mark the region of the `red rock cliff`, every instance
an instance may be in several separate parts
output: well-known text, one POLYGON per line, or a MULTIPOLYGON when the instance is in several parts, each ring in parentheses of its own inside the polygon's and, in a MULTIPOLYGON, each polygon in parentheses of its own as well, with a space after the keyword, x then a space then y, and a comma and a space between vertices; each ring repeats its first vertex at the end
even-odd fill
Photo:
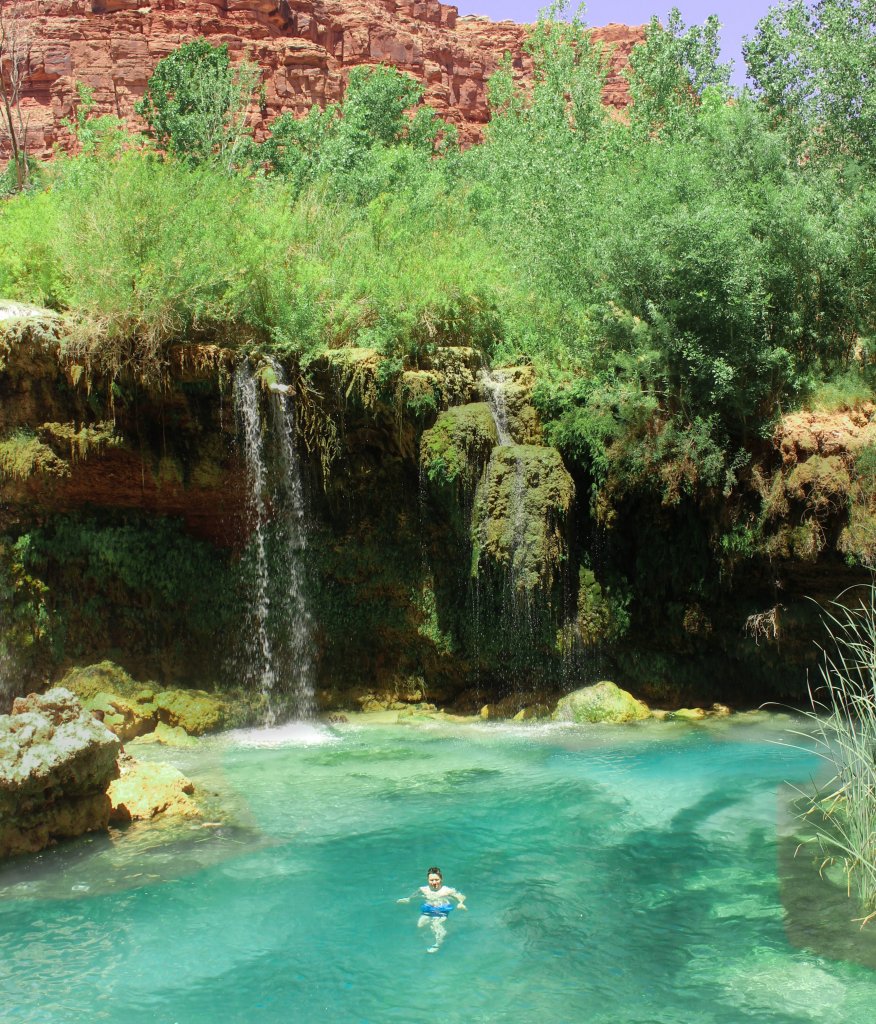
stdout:
MULTIPOLYGON (((69 141, 61 122, 72 113, 77 80, 93 87, 98 111, 130 118, 155 64, 180 44, 202 35, 214 43, 227 43, 233 56, 247 54, 264 70, 267 106, 264 122, 285 111, 303 115, 314 103, 321 105, 341 99, 348 67, 363 64, 390 63, 420 79, 426 86, 426 101, 459 126, 464 140, 475 141, 488 118, 485 83, 506 51, 519 75, 525 78, 530 64, 521 47, 528 28, 510 21, 496 22, 477 16, 458 17, 457 9, 434 0, 151 0, 0 0, 5 11, 23 11, 34 37, 30 76, 23 104, 29 119, 29 151, 46 156, 54 144, 69 141)), ((643 38, 644 29, 611 25, 594 30, 595 37, 613 48, 612 65, 605 96, 607 103, 618 108, 626 103, 626 84, 620 73, 633 46, 643 38)))

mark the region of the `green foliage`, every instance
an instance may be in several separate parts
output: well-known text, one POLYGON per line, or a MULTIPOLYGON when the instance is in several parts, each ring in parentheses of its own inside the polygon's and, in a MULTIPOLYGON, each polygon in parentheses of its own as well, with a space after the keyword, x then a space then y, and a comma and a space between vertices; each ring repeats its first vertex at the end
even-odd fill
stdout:
POLYGON ((717 15, 710 15, 702 26, 685 27, 678 8, 672 8, 664 27, 655 15, 647 28, 645 43, 634 48, 625 74, 630 84, 631 107, 630 120, 634 131, 646 137, 653 135, 665 138, 694 130, 696 109, 704 102, 711 104, 726 102, 729 95, 729 80, 732 67, 719 61, 719 23, 717 15))
POLYGON ((17 200, 0 212, 6 230, 0 246, 0 291, 44 304, 74 310, 77 316, 67 346, 84 360, 115 372, 127 366, 146 376, 160 373, 166 344, 210 332, 213 338, 235 335, 242 341, 263 339, 311 328, 310 341, 316 316, 308 274, 283 300, 288 271, 287 239, 296 224, 288 209, 254 182, 228 176, 209 167, 190 169, 176 163, 166 164, 131 151, 111 160, 71 161, 51 193, 17 200), (19 242, 27 236, 41 258, 32 258, 19 242))
POLYGON ((182 671, 206 679, 217 678, 229 653, 215 638, 232 635, 237 600, 234 579, 224 557, 205 543, 190 538, 176 521, 136 516, 70 516, 59 516, 13 540, 4 538, 0 596, 5 616, 15 624, 11 641, 24 663, 44 671, 63 660, 115 656, 119 652, 145 667, 146 675, 164 675, 182 671))
POLYGON ((852 366, 837 374, 833 374, 825 379, 813 381, 805 396, 805 406, 810 409, 822 412, 831 412, 854 408, 865 402, 875 400, 876 392, 858 367, 852 366))
POLYGON ((756 85, 758 94, 780 124, 786 125, 797 145, 815 155, 829 158, 850 156, 872 165, 876 157, 876 79, 873 66, 876 59, 876 3, 872 0, 818 0, 814 4, 801 0, 785 0, 770 9, 744 47, 750 75, 756 85))
POLYGON ((66 475, 69 470, 68 465, 47 445, 32 432, 21 429, 17 431, 0 443, 0 480, 24 481, 33 475, 48 474, 58 476, 66 475))
MULTIPOLYGON (((10 160, 0 174, 0 200, 13 196, 20 191, 18 184, 18 173, 15 162, 10 160)), ((28 168, 27 183, 24 187, 25 191, 38 189, 42 187, 44 179, 44 166, 32 158, 27 158, 28 168)))
POLYGON ((112 158, 133 147, 146 141, 141 137, 129 134, 125 121, 113 115, 91 116, 95 105, 93 88, 77 81, 76 88, 78 103, 73 120, 65 119, 62 123, 75 137, 80 154, 85 157, 93 157, 112 158))
POLYGON ((22 556, 22 546, 8 537, 1 537, 0 542, 0 607, 3 611, 4 627, 0 640, 0 657, 11 658, 25 679, 31 678, 47 665, 47 654, 52 644, 54 624, 51 611, 49 589, 39 576, 29 571, 22 556))
POLYGON ((795 402, 812 381, 847 366, 873 328, 876 300, 872 236, 874 192, 868 180, 855 173, 839 174, 831 162, 799 162, 785 132, 775 127, 766 109, 747 94, 728 104, 727 68, 717 62, 717 22, 686 30, 675 12, 664 29, 652 23, 647 41, 631 58, 631 88, 636 98, 629 126, 605 118, 588 120, 582 132, 569 111, 590 41, 579 21, 563 27, 547 20, 538 29, 537 74, 531 96, 515 89, 507 67, 490 82, 494 114, 485 147, 467 156, 465 169, 474 179, 479 219, 494 236, 505 239, 505 256, 521 283, 503 307, 508 325, 497 356, 534 361, 540 374, 535 400, 548 423, 548 436, 588 470, 607 520, 618 497, 650 489, 666 504, 732 490, 739 470, 779 409, 795 402), (576 60, 568 53, 574 32, 576 60))
POLYGON ((245 60, 232 65, 226 44, 214 46, 202 38, 183 45, 158 62, 147 84, 143 98, 136 104, 135 111, 144 118, 158 146, 174 156, 194 164, 213 161, 230 170, 246 156, 251 145, 251 132, 246 123, 247 110, 254 98, 260 78, 258 67, 245 60))
MULTIPOLYGON (((282 115, 250 164, 244 161, 244 114, 254 84, 223 48, 197 40, 159 63, 142 108, 168 158, 119 137, 118 126, 92 118, 86 91, 76 118, 82 156, 58 163, 51 191, 19 197, 0 206, 0 293, 67 311, 65 349, 81 363, 159 380, 172 342, 207 339, 305 359, 325 349, 368 348, 387 360, 384 394, 424 421, 445 403, 428 378, 415 376, 443 346, 475 347, 496 360, 530 362, 539 380, 536 399, 548 432, 594 492, 594 508, 609 522, 617 503, 644 494, 670 505, 713 500, 735 488, 738 474, 779 413, 858 364, 868 382, 876 320, 876 187, 845 150, 827 155, 814 146, 806 159, 769 102, 744 94, 728 104, 727 69, 717 61, 717 22, 687 28, 674 10, 663 28, 654 23, 631 61, 631 123, 608 115, 600 99, 608 61, 580 17, 555 6, 536 25, 527 44, 534 70, 532 89, 518 88, 507 62, 489 82, 492 120, 485 145, 451 153, 450 131, 422 101, 422 85, 387 67, 352 69, 344 102, 297 121, 282 115)), ((824 16, 819 38, 843 46, 843 23, 824 16)))
POLYGON ((374 67, 360 66, 351 68, 343 104, 329 105, 324 111, 314 106, 306 117, 298 121, 289 114, 282 115, 271 124, 271 135, 259 149, 259 157, 269 172, 287 179, 296 194, 321 179, 333 193, 362 205, 415 179, 427 176, 432 155, 454 151, 456 144, 456 129, 439 118, 431 107, 421 105, 424 89, 421 83, 396 69, 381 65, 374 67), (416 107, 412 117, 407 113, 416 107))

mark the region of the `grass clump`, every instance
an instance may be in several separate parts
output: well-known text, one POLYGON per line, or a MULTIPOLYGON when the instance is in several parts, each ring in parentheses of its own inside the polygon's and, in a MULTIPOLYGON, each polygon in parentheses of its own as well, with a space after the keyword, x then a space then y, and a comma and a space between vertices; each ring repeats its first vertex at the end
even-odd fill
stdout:
POLYGON ((808 805, 806 816, 813 823, 817 841, 826 858, 839 859, 844 866, 849 893, 858 896, 865 914, 864 923, 876 917, 876 581, 841 595, 847 603, 835 602, 825 621, 831 636, 821 668, 822 686, 811 695, 813 710, 807 713, 813 725, 817 751, 833 772, 829 782, 812 794, 805 794, 808 805))
POLYGON ((63 476, 69 472, 69 465, 57 456, 55 452, 32 432, 25 430, 19 430, 0 443, 0 479, 16 481, 24 481, 35 475, 50 475, 63 476))
POLYGON ((855 366, 821 381, 815 383, 806 398, 805 406, 812 411, 826 413, 855 409, 864 403, 876 400, 876 390, 870 380, 855 366))

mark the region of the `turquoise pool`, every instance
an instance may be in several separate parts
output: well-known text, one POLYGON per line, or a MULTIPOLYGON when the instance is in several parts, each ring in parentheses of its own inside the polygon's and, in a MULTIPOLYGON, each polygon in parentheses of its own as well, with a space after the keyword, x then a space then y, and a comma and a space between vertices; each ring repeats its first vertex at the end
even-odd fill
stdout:
POLYGON ((148 753, 175 762, 205 789, 217 791, 215 824, 135 828, 111 837, 78 841, 7 866, 0 874, 0 1016, 5 1024, 261 1022, 265 1024, 471 1022, 610 1024, 862 1023, 876 1008, 876 939, 851 924, 853 904, 821 894, 816 872, 783 843, 785 782, 805 783, 818 764, 778 720, 741 720, 700 727, 648 722, 640 727, 348 726, 218 738, 192 750, 148 753), (421 883, 433 863, 468 897, 469 911, 451 915, 447 941, 436 956, 424 955, 432 936, 416 928, 417 906, 395 903, 421 883))

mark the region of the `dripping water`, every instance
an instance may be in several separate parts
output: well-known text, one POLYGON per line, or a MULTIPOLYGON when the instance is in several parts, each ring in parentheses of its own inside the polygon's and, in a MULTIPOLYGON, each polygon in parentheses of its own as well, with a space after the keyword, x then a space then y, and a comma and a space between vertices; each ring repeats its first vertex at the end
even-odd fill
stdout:
MULTIPOLYGON (((504 372, 483 367, 480 376, 481 391, 490 409, 498 441, 491 454, 485 473, 485 481, 493 480, 500 472, 513 472, 513 480, 509 497, 508 524, 510 530, 507 571, 503 581, 499 620, 494 626, 517 651, 517 657, 510 659, 510 663, 527 664, 534 649, 533 609, 525 578, 526 510, 525 505, 526 487, 523 461, 509 425, 506 393, 508 378, 504 372)), ((481 582, 479 573, 474 579, 477 628, 481 629, 481 582)), ((512 692, 519 692, 525 680, 508 679, 512 692)), ((485 535, 489 525, 484 518, 477 527, 485 535)), ((482 639, 478 636, 478 648, 482 639)))

